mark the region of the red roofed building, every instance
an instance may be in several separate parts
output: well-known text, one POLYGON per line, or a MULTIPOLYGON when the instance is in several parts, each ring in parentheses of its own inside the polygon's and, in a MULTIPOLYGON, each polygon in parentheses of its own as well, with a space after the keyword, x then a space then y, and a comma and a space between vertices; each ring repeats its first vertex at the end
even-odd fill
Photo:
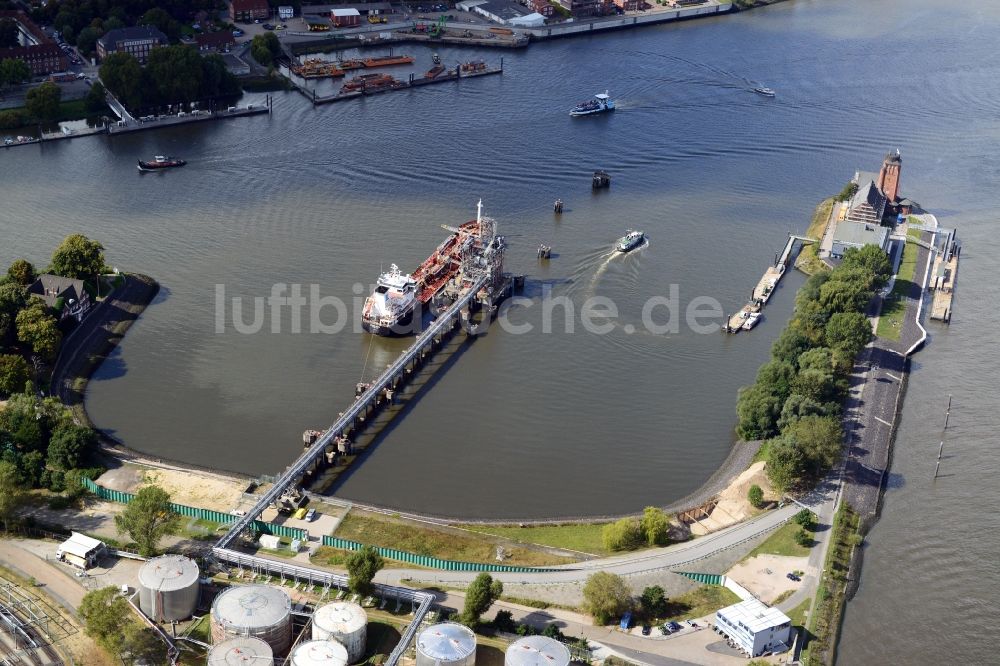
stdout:
POLYGON ((197 34, 195 38, 199 51, 226 51, 232 48, 235 44, 235 39, 230 30, 223 30, 221 31, 197 34))
POLYGON ((21 33, 21 46, 0 49, 0 60, 9 58, 24 61, 28 66, 34 76, 67 70, 68 60, 66 56, 56 43, 50 38, 22 11, 0 10, 0 19, 11 19, 17 24, 21 33))
POLYGON ((270 14, 270 9, 267 0, 231 0, 229 16, 232 21, 240 21, 244 22, 268 18, 270 14))

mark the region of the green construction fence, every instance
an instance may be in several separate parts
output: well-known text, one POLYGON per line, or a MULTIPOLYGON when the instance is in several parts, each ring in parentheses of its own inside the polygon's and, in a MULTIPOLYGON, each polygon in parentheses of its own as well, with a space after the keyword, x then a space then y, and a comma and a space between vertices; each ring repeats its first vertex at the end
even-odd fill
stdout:
MULTIPOLYGON (((538 568, 509 565, 470 562, 446 560, 389 548, 375 546, 375 549, 382 557, 428 568, 453 571, 520 573, 539 573, 555 571, 555 569, 538 568)), ((322 545, 345 550, 358 550, 365 546, 361 543, 332 536, 324 535, 322 539, 322 545)))

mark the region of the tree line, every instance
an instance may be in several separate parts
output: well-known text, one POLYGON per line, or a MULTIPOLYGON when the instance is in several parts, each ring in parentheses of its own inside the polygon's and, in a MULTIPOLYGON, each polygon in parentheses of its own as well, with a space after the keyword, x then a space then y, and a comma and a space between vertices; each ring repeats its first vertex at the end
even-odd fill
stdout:
POLYGON ((872 244, 859 249, 849 249, 838 268, 811 276, 796 296, 795 314, 771 348, 771 360, 759 369, 755 384, 740 389, 737 403, 738 435, 745 440, 764 440, 763 450, 768 478, 781 491, 809 485, 819 479, 838 460, 842 444, 841 407, 847 391, 847 379, 855 358, 872 337, 872 326, 865 313, 872 298, 892 274, 891 264, 885 252, 872 244))
POLYGON ((106 87, 127 107, 134 112, 142 109, 177 104, 187 104, 200 100, 238 96, 242 90, 235 76, 226 69, 224 61, 217 53, 202 57, 194 47, 183 45, 173 45, 153 49, 149 55, 144 69, 133 55, 126 53, 114 53, 105 58, 100 68, 100 76, 106 87))

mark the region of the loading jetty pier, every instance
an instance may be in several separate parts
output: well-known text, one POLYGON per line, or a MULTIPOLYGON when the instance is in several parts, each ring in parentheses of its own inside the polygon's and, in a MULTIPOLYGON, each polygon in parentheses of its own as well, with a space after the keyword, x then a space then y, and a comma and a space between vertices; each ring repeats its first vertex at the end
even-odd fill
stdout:
MULTIPOLYGON (((488 327, 502 300, 511 295, 523 278, 503 272, 506 243, 504 237, 497 234, 495 221, 482 215, 482 205, 480 201, 476 219, 452 230, 452 234, 430 258, 441 257, 441 248, 448 248, 448 259, 441 271, 435 272, 426 283, 434 291, 432 303, 440 308, 438 315, 393 362, 371 382, 359 385, 356 397, 326 430, 319 434, 258 499, 254 506, 232 524, 229 530, 216 544, 213 553, 217 559, 241 566, 261 567, 288 566, 274 561, 251 556, 234 549, 243 536, 252 536, 262 513, 271 506, 281 508, 285 496, 295 493, 324 467, 333 463, 340 448, 364 428, 377 411, 392 403, 393 396, 448 339, 459 330, 464 330, 471 337, 488 327)), ((308 580, 310 574, 297 573, 308 580)), ((315 571, 303 568, 303 572, 315 571)))
POLYGON ((773 265, 769 266, 752 291, 750 300, 738 311, 729 317, 722 330, 728 333, 737 333, 741 330, 749 330, 753 328, 759 319, 761 312, 769 300, 777 286, 791 264, 797 241, 800 250, 802 244, 819 242, 817 239, 790 234, 782 251, 776 255, 773 265))

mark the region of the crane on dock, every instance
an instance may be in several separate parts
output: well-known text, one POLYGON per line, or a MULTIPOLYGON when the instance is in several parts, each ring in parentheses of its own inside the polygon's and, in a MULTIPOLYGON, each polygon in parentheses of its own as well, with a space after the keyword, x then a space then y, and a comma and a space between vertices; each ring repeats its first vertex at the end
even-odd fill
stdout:
POLYGON ((432 25, 429 31, 429 36, 432 38, 436 38, 440 37, 443 33, 446 25, 447 20, 447 16, 442 15, 436 23, 432 25))

